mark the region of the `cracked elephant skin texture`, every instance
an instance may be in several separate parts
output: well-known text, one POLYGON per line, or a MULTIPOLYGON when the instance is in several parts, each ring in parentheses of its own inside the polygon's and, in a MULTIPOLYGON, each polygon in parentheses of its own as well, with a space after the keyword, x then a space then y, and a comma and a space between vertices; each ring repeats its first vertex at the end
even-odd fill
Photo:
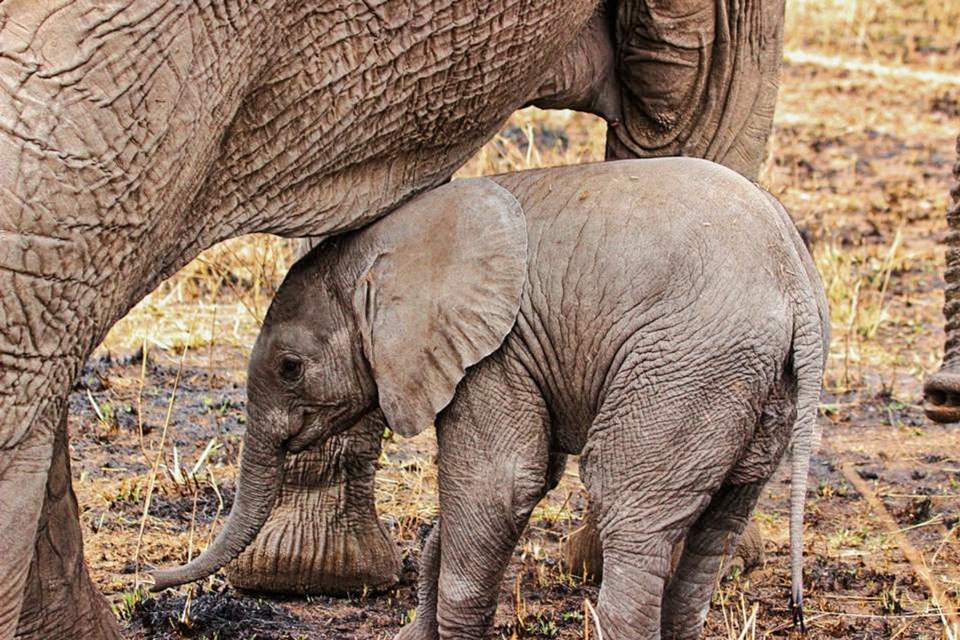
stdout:
POLYGON ((249 420, 233 512, 214 543, 195 562, 154 574, 158 589, 202 578, 237 557, 267 520, 283 480, 281 458, 324 442, 374 412, 400 436, 412 436, 435 423, 438 440, 440 523, 427 543, 421 564, 418 615, 399 638, 483 638, 490 632, 504 569, 533 508, 560 475, 567 454, 578 454, 603 552, 605 571, 598 602, 600 625, 612 638, 698 638, 721 563, 746 525, 759 494, 793 440, 790 522, 792 600, 802 622, 801 547, 803 504, 828 337, 827 305, 816 269, 787 213, 773 197, 730 169, 698 159, 669 158, 602 163, 457 181, 427 193, 363 230, 321 244, 295 264, 276 294, 252 353, 248 372, 249 420), (681 540, 684 548, 671 572, 671 554, 681 540))
POLYGON ((83 570, 75 495, 52 476, 66 465, 65 399, 84 361, 115 321, 166 277, 215 242, 251 232, 328 237, 363 226, 419 192, 444 182, 521 104, 587 109, 619 122, 622 137, 633 119, 650 117, 668 129, 677 100, 659 101, 657 85, 669 81, 672 95, 705 95, 691 88, 733 67, 728 111, 692 109, 682 117, 686 141, 733 137, 744 143, 707 148, 643 143, 636 134, 617 140, 618 154, 698 153, 725 162, 749 156, 747 174, 758 167, 773 108, 766 99, 776 82, 776 69, 759 62, 761 49, 778 55, 782 32, 782 0, 737 2, 707 12, 694 28, 712 34, 697 76, 686 72, 690 39, 671 41, 675 13, 652 3, 506 0, 490 3, 388 0, 313 3, 283 0, 253 2, 129 0, 0 1, 0 344, 0 538, 8 542, 0 552, 0 637, 117 637, 118 631, 83 570), (639 86, 643 72, 630 69, 648 41, 660 52, 675 47, 680 65, 658 64, 655 78, 639 86), (42 540, 42 527, 61 533, 42 540))

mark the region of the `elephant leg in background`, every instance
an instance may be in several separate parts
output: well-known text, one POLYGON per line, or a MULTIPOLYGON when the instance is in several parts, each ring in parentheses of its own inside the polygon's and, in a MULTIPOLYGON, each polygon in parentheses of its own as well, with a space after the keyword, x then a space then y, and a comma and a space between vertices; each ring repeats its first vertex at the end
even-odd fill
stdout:
POLYGON ((772 126, 782 54, 784 14, 784 0, 760 0, 704 2, 700 0, 684 0, 668 3, 618 2, 614 26, 617 74, 621 81, 623 119, 620 126, 608 129, 607 157, 611 159, 679 155, 704 158, 723 164, 754 180, 759 172, 772 126))
POLYGON ((729 557, 746 525, 763 487, 762 483, 744 485, 727 485, 712 499, 709 506, 693 526, 684 540, 682 553, 667 587, 661 617, 662 637, 666 640, 695 640, 700 637, 709 607, 712 593, 724 559, 729 557))
MULTIPOLYGON (((3 516, 0 520, 0 540, 4 541, 0 549, 0 638, 7 639, 13 637, 18 627, 19 616, 24 607, 23 599, 35 551, 34 541, 47 492, 48 471, 53 452, 53 444, 56 422, 51 426, 48 420, 37 420, 42 427, 29 434, 17 448, 7 451, 0 449, 0 499, 3 516)), ((46 413, 60 413, 62 409, 47 402, 46 413)))
MULTIPOLYGON (((0 317, 6 310, 11 323, 0 328, 0 415, 17 427, 30 427, 19 439, 15 430, 11 439, 0 442, 0 610, 0 638, 39 639, 62 637, 101 639, 120 638, 115 617, 92 584, 84 565, 77 501, 72 490, 65 404, 74 373, 70 357, 57 358, 34 352, 24 365, 10 365, 9 353, 31 348, 29 339, 18 344, 11 339, 20 333, 16 304, 0 306, 0 317)), ((56 330, 55 323, 42 324, 33 317, 31 338, 36 341, 47 330, 56 330)), ((74 300, 66 289, 51 291, 67 308, 74 300)), ((66 354, 74 347, 67 336, 60 342, 66 354)), ((16 280, 4 282, 0 277, 0 290, 4 284, 16 285, 16 280)))
POLYGON ((236 587, 255 591, 293 594, 340 595, 390 587, 398 581, 402 568, 397 545, 391 541, 377 515, 374 494, 375 471, 380 452, 384 424, 381 413, 374 411, 345 433, 329 438, 321 447, 286 457, 283 489, 270 517, 255 540, 227 570, 228 579, 236 587))
POLYGON ((440 572, 441 554, 441 522, 437 521, 426 542, 421 557, 418 580, 417 605, 415 620, 403 627, 395 640, 439 640, 439 634, 437 620, 437 592, 440 572))
MULTIPOLYGON (((563 562, 568 571, 586 581, 599 584, 603 575, 603 554, 596 526, 588 512, 582 526, 570 534, 563 547, 563 562)), ((731 571, 737 569, 742 573, 746 573, 762 565, 764 561, 764 553, 763 538, 755 522, 749 521, 738 539, 735 551, 729 565, 731 571)), ((678 563, 682 545, 674 553, 674 566, 678 563)))
POLYGON ((928 417, 939 422, 960 422, 960 136, 958 136, 956 146, 957 160, 953 170, 953 183, 951 191, 952 204, 946 216, 950 231, 947 242, 945 278, 946 283, 944 311, 946 335, 944 361, 941 370, 927 378, 924 385, 925 409, 928 417))
POLYGON ((101 640, 120 637, 119 627, 109 607, 90 580, 84 561, 77 500, 72 488, 66 421, 67 414, 64 410, 55 437, 52 462, 48 477, 33 555, 27 580, 16 638, 79 638, 101 640))

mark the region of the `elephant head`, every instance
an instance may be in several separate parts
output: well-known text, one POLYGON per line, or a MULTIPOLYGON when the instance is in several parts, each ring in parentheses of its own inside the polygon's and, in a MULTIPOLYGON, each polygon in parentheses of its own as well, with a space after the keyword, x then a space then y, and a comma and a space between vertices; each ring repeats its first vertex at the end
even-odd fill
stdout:
POLYGON ((284 456, 315 446, 346 430, 372 411, 381 411, 390 429, 403 436, 413 436, 429 426, 451 399, 466 370, 498 348, 514 324, 526 275, 526 226, 519 204, 506 189, 483 179, 454 183, 431 192, 366 229, 319 246, 293 266, 272 303, 250 359, 248 377, 249 424, 244 442, 236 497, 228 522, 209 549, 186 567, 155 573, 154 591, 204 577, 236 558, 253 540, 271 513, 281 484, 284 456))

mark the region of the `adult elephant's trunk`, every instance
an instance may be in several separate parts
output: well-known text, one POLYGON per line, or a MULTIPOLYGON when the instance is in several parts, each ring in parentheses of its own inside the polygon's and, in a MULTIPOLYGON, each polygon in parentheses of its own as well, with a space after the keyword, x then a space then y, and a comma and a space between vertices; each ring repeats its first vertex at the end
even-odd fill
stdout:
POLYGON ((350 429, 300 453, 286 456, 280 494, 267 521, 255 539, 225 570, 230 585, 244 590, 287 594, 340 595, 385 589, 397 583, 402 573, 402 563, 397 545, 391 540, 376 512, 375 481, 385 424, 379 411, 367 415, 350 429))
POLYGON ((946 336, 944 362, 940 371, 927 378, 924 386, 925 410, 928 417, 939 422, 960 422, 960 136, 957 138, 957 161, 953 169, 953 184, 951 190, 952 204, 947 214, 949 229, 945 276, 946 283, 944 312, 946 336))
POLYGON ((238 557, 255 538, 270 515, 280 490, 284 457, 281 450, 258 446, 252 443, 250 438, 245 438, 245 445, 238 476, 236 497, 227 522, 214 541, 199 557, 186 565, 173 569, 157 571, 153 575, 155 582, 150 591, 156 591, 201 579, 211 574, 238 557))

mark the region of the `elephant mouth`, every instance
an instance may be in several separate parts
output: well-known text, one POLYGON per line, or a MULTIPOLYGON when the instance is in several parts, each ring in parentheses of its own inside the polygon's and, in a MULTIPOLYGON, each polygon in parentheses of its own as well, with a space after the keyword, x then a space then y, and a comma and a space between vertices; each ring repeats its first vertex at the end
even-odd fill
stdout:
POLYGON ((292 454, 298 454, 310 447, 317 438, 307 438, 305 434, 300 434, 288 441, 285 447, 288 452, 292 454))
POLYGON ((285 442, 284 447, 287 452, 294 454, 300 453, 316 444, 342 432, 370 413, 365 411, 359 418, 355 418, 357 412, 351 411, 351 405, 332 404, 317 404, 304 407, 303 414, 303 428, 296 434, 285 442))

